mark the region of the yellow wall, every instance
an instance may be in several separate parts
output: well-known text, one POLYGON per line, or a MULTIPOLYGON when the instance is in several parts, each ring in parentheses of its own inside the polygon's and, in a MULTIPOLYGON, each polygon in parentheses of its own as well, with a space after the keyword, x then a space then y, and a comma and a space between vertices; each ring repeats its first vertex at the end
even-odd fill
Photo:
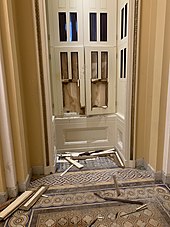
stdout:
POLYGON ((22 1, 18 0, 13 0, 15 16, 15 29, 17 41, 18 53, 18 59, 20 64, 20 68, 21 72, 20 77, 23 95, 23 101, 25 109, 25 120, 26 120, 28 147, 31 165, 32 166, 43 166, 43 144, 44 144, 42 131, 41 114, 41 110, 40 95, 39 90, 37 68, 36 62, 35 39, 34 34, 32 2, 33 1, 27 0, 22 1))
MULTIPOLYGON (((143 0, 141 7, 141 22, 140 39, 139 70, 137 110, 137 126, 136 149, 136 155, 137 159, 143 158, 154 170, 158 171, 162 171, 163 148, 164 136, 165 108, 166 108, 167 80, 167 49, 169 37, 168 32, 165 32, 165 41, 164 38, 164 31, 166 31, 168 26, 169 16, 165 18, 166 12, 166 0, 163 1, 159 0, 143 0), (165 28, 165 23, 167 25, 165 28)), ((167 8, 167 14, 169 13, 167 8)))

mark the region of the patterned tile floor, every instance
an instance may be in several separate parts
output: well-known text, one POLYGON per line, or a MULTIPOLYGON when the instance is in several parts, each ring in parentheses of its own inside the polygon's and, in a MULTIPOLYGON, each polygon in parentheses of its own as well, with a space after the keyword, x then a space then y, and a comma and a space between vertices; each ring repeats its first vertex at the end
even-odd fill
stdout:
POLYGON ((57 173, 47 176, 31 181, 30 186, 30 188, 39 187, 37 186, 46 185, 55 188, 59 190, 65 190, 73 188, 89 187, 98 186, 106 186, 113 185, 114 181, 113 180, 113 175, 116 175, 117 179, 118 182, 120 186, 127 184, 132 184, 146 182, 154 183, 154 178, 153 174, 146 170, 144 170, 128 168, 123 169, 119 168, 113 168, 111 169, 87 170, 85 171, 67 172, 64 176, 60 176, 61 174, 62 173, 57 173))
POLYGON ((121 187, 121 194, 120 198, 123 198, 140 201, 147 203, 147 209, 131 214, 126 214, 130 211, 134 211, 139 205, 131 204, 120 204, 122 203, 104 201, 93 194, 97 191, 100 192, 103 196, 115 198, 116 194, 115 190, 111 188, 109 189, 98 189, 94 188, 87 191, 84 189, 78 192, 77 191, 64 193, 58 192, 54 190, 47 191, 48 198, 41 197, 31 210, 27 212, 18 210, 10 219, 6 221, 4 227, 12 227, 16 226, 21 227, 25 226, 28 227, 49 227, 60 226, 67 227, 65 226, 76 227, 88 227, 93 220, 99 215, 103 217, 103 219, 92 226, 105 227, 152 227, 166 227, 170 226, 170 193, 168 188, 164 185, 154 185, 150 185, 125 187, 121 187), (117 211, 121 215, 126 215, 115 219, 117 211))

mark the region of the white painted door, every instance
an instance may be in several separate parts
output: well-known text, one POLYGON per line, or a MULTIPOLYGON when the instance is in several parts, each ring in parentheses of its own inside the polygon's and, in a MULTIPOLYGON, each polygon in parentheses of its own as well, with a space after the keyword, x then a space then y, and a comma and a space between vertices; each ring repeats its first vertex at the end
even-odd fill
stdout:
POLYGON ((51 62, 52 82, 54 106, 54 114, 57 116, 63 116, 67 114, 91 115, 102 114, 115 113, 116 91, 116 37, 117 25, 116 17, 117 7, 116 0, 66 0, 48 0, 49 29, 51 62))

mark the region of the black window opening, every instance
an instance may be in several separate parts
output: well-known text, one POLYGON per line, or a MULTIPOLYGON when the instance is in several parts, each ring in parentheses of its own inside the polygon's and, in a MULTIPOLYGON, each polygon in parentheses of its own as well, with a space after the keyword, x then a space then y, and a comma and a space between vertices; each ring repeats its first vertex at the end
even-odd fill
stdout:
POLYGON ((125 6, 121 9, 121 20, 120 27, 121 25, 120 31, 120 35, 121 39, 125 39, 123 38, 127 37, 128 30, 127 32, 128 24, 128 5, 126 2, 125 6))
POLYGON ((107 13, 100 13, 100 41, 107 41, 107 13))
POLYGON ((120 76, 121 80, 123 77, 125 79, 127 76, 127 48, 125 48, 121 50, 120 53, 120 76))
POLYGON ((74 41, 78 41, 78 26, 77 17, 77 13, 70 13, 70 42, 74 41))
POLYGON ((97 13, 90 13, 90 41, 97 41, 97 13))
POLYGON ((58 16, 59 14, 59 29, 60 41, 62 42, 66 42, 67 40, 67 28, 66 17, 66 13, 64 12, 59 12, 58 16))

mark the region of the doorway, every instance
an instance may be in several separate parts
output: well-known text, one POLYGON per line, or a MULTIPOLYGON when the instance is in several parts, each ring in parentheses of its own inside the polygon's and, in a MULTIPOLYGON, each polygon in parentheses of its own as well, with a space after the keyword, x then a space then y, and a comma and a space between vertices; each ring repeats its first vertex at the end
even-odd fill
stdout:
MULTIPOLYGON (((119 152, 127 167, 128 166, 134 166, 134 133, 135 111, 134 107, 135 101, 137 61, 138 34, 139 12, 139 1, 117 0, 107 1, 109 0, 78 1, 74 0, 66 1, 57 0, 40 2, 37 0, 38 5, 36 9, 44 9, 39 13, 41 22, 48 26, 43 29, 46 40, 46 54, 48 48, 48 61, 50 68, 49 78, 52 89, 53 125, 53 137, 54 153, 64 153, 70 151, 76 152, 97 149, 109 149, 115 147, 119 152)), ((53 152, 50 151, 50 157, 53 157, 53 152)))

